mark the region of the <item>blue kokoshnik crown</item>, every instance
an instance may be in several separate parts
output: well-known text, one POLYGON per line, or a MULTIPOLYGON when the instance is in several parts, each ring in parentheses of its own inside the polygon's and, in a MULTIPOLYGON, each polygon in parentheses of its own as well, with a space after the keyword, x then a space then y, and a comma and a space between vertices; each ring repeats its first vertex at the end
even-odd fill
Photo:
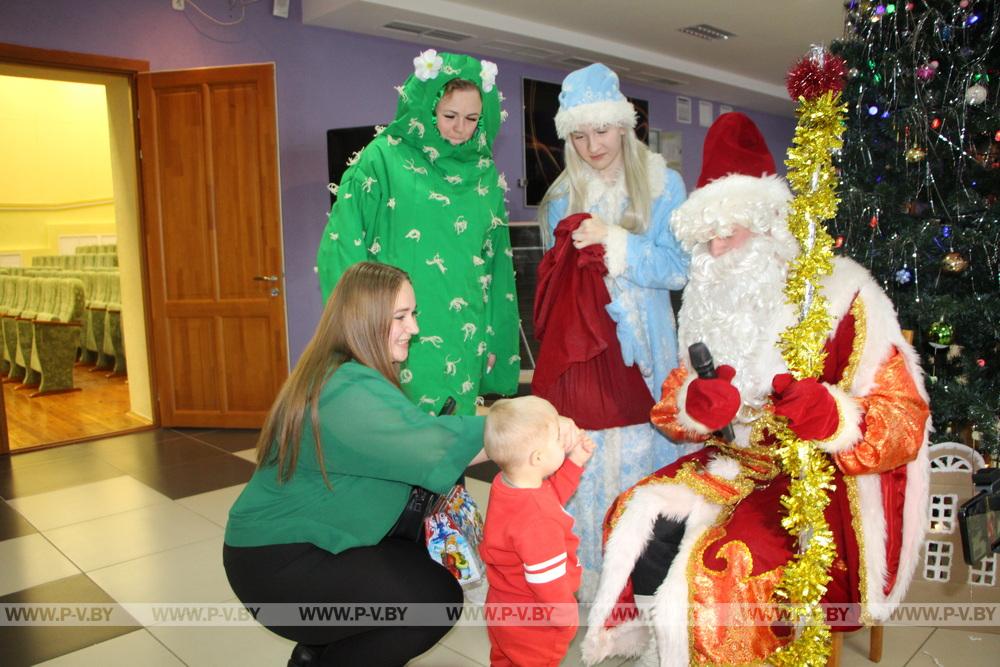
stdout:
POLYGON ((574 131, 585 125, 595 127, 615 125, 634 129, 638 120, 633 106, 620 91, 618 75, 602 63, 595 63, 582 69, 572 72, 564 79, 559 97, 560 107, 555 117, 555 123, 558 136, 564 140, 574 131))

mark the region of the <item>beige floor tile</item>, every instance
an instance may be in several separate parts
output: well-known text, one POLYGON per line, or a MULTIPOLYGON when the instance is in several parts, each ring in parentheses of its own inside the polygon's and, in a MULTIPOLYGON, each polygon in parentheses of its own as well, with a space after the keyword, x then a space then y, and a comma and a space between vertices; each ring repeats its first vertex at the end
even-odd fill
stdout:
MULTIPOLYGON (((901 667, 909 661, 923 642, 931 635, 934 629, 929 627, 886 627, 883 631, 883 657, 878 667, 901 667)), ((873 665, 868 659, 870 640, 870 630, 866 628, 845 635, 841 660, 841 667, 861 667, 873 665)))
POLYGON ((439 643, 430 650, 407 663, 407 667, 487 667, 489 662, 481 663, 473 660, 469 657, 456 652, 443 644, 439 643))
POLYGON ((938 628, 923 645, 919 647, 914 656, 906 665, 910 667, 995 667, 1000 661, 1000 635, 945 628, 938 628))
MULTIPOLYGON (((577 632, 567 651, 566 655, 561 663, 561 667, 583 667, 585 664, 582 658, 581 647, 583 639, 586 633, 586 627, 580 627, 577 632)), ((598 663, 593 667, 616 667, 623 664, 627 664, 624 658, 615 656, 598 663)))
POLYGON ((21 537, 0 541, 0 595, 22 590, 48 582, 79 574, 80 570, 41 534, 34 534, 21 537))
POLYGON ((11 499, 7 502, 41 531, 56 528, 152 505, 167 503, 171 499, 127 475, 114 478, 43 493, 11 499))
POLYGON ((234 452, 232 453, 237 456, 256 464, 256 448, 250 448, 234 452))
POLYGON ((456 652, 469 658, 479 664, 485 665, 489 664, 490 645, 485 626, 477 625, 464 626, 460 625, 453 628, 442 639, 439 643, 456 652))
POLYGON ((207 628, 153 627, 148 630, 188 667, 214 667, 229 666, 252 667, 272 667, 286 664, 295 643, 283 638, 260 626, 242 628, 229 628, 219 627, 207 628))
POLYGON ((221 489, 178 499, 176 502, 208 519, 221 527, 225 527, 230 508, 247 484, 240 484, 221 489))
POLYGON ((222 535, 223 528, 177 503, 166 503, 141 508, 43 532, 45 536, 74 563, 86 572, 222 535))
POLYGON ((183 663, 145 629, 134 632, 111 639, 39 664, 40 667, 94 667, 112 665, 141 665, 145 667, 183 667, 183 663))
POLYGON ((150 603, 154 602, 177 603, 195 603, 222 602, 235 598, 234 594, 228 583, 222 562, 222 537, 218 536, 204 541, 153 554, 89 572, 88 576, 116 600, 122 603, 150 603))

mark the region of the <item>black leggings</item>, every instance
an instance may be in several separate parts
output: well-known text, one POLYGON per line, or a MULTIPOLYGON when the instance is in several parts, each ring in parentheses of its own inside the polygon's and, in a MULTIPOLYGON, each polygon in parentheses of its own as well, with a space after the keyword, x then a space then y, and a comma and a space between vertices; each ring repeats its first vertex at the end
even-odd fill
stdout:
MULTIPOLYGON (((248 605, 259 603, 297 603, 362 604, 436 603, 461 609, 464 594, 456 579, 445 569, 431 559, 422 543, 387 538, 375 546, 354 548, 336 555, 308 543, 252 547, 232 547, 224 544, 223 560, 229 583, 241 601, 248 605)), ((268 626, 275 634, 321 650, 321 665, 353 665, 390 666, 401 665, 431 648, 451 627, 446 625, 423 627, 384 626, 309 625, 305 626, 268 626)))

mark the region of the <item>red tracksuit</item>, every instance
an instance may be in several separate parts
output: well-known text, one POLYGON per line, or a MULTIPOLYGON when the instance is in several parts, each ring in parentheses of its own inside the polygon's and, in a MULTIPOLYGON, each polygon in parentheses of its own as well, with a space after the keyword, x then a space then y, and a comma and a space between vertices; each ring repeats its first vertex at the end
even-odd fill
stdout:
POLYGON ((574 593, 579 587, 582 569, 577 558, 578 537, 572 532, 573 519, 562 507, 578 487, 582 469, 567 458, 560 469, 535 489, 512 488, 498 474, 492 484, 480 553, 485 563, 489 588, 486 602, 492 666, 540 667, 559 664, 577 631, 578 615, 574 593), (517 624, 523 618, 527 624, 517 624))

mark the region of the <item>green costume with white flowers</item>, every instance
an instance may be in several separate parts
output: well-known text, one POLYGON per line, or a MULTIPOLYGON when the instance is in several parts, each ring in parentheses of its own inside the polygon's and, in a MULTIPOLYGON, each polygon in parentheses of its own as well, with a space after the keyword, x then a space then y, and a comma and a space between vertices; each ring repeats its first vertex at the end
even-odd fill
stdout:
POLYGON ((510 394, 516 391, 520 366, 518 352, 519 319, 505 203, 506 181, 496 170, 491 151, 501 121, 500 96, 495 84, 496 65, 467 56, 427 52, 414 61, 418 71, 400 88, 396 119, 357 155, 343 177, 319 247, 317 265, 324 302, 345 270, 356 262, 368 260, 394 265, 410 273, 416 295, 420 332, 411 342, 409 358, 402 368, 400 378, 404 391, 419 407, 434 412, 449 395, 457 399, 457 414, 473 414, 476 396, 486 393, 510 394), (445 85, 455 77, 473 82, 479 88, 484 108, 473 136, 461 145, 451 145, 436 128, 435 109, 445 85), (497 356, 493 370, 486 372, 489 354, 497 356))

